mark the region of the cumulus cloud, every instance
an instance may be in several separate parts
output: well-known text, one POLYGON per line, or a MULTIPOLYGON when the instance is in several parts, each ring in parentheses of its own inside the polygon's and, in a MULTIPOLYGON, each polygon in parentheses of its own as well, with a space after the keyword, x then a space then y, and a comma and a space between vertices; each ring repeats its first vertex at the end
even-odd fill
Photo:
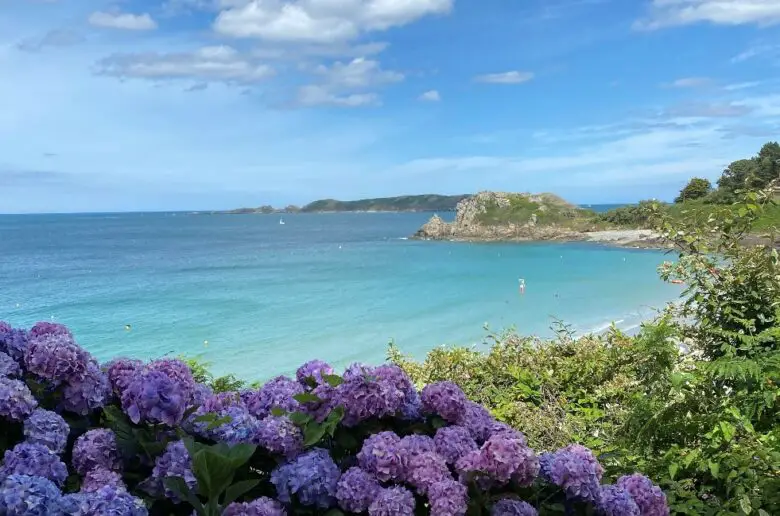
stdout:
POLYGON ((493 73, 476 76, 474 79, 475 82, 499 84, 517 84, 526 82, 531 80, 534 78, 534 74, 530 72, 512 71, 500 73, 493 73))
POLYGON ((26 39, 17 44, 17 48, 22 51, 33 52, 40 51, 47 47, 63 47, 75 45, 84 41, 84 37, 80 33, 67 29, 56 29, 48 32, 42 37, 38 38, 32 38, 26 39))
POLYGON ((155 80, 168 80, 183 79, 196 80, 203 83, 218 82, 241 84, 249 84, 256 83, 274 75, 274 70, 268 65, 258 62, 228 46, 210 46, 186 53, 165 53, 115 54, 98 62, 98 70, 100 74, 124 78, 137 78, 155 80))
POLYGON ((321 85, 308 85, 300 88, 298 92, 297 104, 301 106, 310 106, 308 107, 321 106, 356 107, 379 105, 379 100, 378 95, 374 93, 364 93, 338 94, 334 93, 327 88, 321 85))
POLYGON ((367 90, 404 80, 404 76, 401 72, 383 69, 378 61, 360 57, 348 62, 336 62, 329 66, 319 64, 310 71, 321 78, 319 83, 305 86, 299 89, 297 103, 304 106, 327 105, 338 105, 348 107, 354 107, 368 105, 376 105, 379 101, 378 95, 367 90))
POLYGON ((252 51, 253 56, 267 60, 299 60, 305 58, 353 58, 373 56, 382 52, 387 48, 388 44, 384 42, 373 42, 361 44, 349 44, 342 42, 328 44, 301 44, 279 43, 271 45, 266 44, 252 51))
POLYGON ((149 14, 145 13, 137 15, 129 13, 111 13, 98 11, 91 14, 88 20, 91 25, 104 28, 142 31, 157 29, 157 23, 153 20, 149 14))
POLYGON ((218 33, 229 36, 262 38, 266 40, 323 43, 351 40, 364 33, 384 30, 405 25, 428 15, 445 14, 452 10, 453 0, 305 0, 284 1, 280 0, 250 0, 240 1, 228 0, 228 6, 220 12, 213 26, 218 33))
POLYGON ((686 25, 698 23, 708 23, 720 25, 743 25, 752 24, 762 26, 774 25, 780 23, 780 3, 776 0, 652 0, 648 16, 634 23, 634 28, 642 30, 653 30, 665 27, 686 25))
POLYGON ((436 90, 432 90, 422 93, 418 98, 418 100, 430 102, 437 102, 441 100, 440 93, 436 90))

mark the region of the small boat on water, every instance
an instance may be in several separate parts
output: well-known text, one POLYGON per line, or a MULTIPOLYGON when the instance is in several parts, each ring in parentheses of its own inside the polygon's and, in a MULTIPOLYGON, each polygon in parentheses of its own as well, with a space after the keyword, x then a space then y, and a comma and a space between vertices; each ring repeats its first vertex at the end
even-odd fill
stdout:
POLYGON ((279 223, 280 225, 284 225, 285 223, 283 219, 284 218, 280 218, 279 223))

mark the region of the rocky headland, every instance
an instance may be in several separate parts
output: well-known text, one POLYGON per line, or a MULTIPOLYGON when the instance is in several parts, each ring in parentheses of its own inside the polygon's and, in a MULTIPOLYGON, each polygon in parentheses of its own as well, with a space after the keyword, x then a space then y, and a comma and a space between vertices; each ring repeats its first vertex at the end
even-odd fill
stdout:
POLYGON ((627 247, 657 248, 663 245, 658 235, 651 230, 627 229, 607 229, 596 220, 592 211, 580 208, 553 194, 545 193, 538 194, 495 192, 484 191, 460 201, 457 205, 454 222, 446 222, 436 214, 414 234, 413 238, 425 240, 475 241, 484 242, 513 241, 587 241, 627 247))

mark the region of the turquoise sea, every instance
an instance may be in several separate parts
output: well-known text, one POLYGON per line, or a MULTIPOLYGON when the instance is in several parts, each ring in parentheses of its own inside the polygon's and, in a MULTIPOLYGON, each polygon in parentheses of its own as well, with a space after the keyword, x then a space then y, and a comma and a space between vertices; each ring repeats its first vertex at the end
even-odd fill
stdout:
POLYGON ((581 333, 605 329, 613 320, 622 328, 632 328, 678 294, 679 287, 662 283, 654 271, 665 255, 656 251, 618 249, 589 244, 473 244, 406 240, 431 214, 308 214, 278 216, 247 215, 213 216, 175 213, 0 216, 0 320, 27 327, 40 319, 58 321, 72 327, 79 342, 102 360, 121 355, 149 358, 172 354, 204 355, 218 373, 232 372, 251 380, 289 372, 306 359, 321 358, 342 366, 354 361, 377 362, 382 361, 391 338, 405 351, 420 357, 440 344, 478 344, 486 334, 484 324, 495 330, 514 326, 522 333, 548 335, 554 317, 564 320, 581 333), (528 290, 521 296, 517 290, 519 277, 525 278, 528 290))

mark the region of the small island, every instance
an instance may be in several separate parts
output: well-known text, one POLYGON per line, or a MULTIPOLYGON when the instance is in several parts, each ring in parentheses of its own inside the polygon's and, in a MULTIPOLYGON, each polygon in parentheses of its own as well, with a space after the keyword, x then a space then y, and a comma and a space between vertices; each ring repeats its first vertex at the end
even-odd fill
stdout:
POLYGON ((331 199, 323 199, 312 202, 302 207, 292 205, 281 209, 268 205, 261 206, 257 208, 242 208, 225 211, 212 211, 207 214, 227 214, 232 215, 259 214, 300 213, 324 213, 357 212, 367 213, 378 212, 442 212, 455 211, 459 202, 471 196, 468 195, 454 195, 422 194, 380 198, 374 198, 346 201, 331 199))

